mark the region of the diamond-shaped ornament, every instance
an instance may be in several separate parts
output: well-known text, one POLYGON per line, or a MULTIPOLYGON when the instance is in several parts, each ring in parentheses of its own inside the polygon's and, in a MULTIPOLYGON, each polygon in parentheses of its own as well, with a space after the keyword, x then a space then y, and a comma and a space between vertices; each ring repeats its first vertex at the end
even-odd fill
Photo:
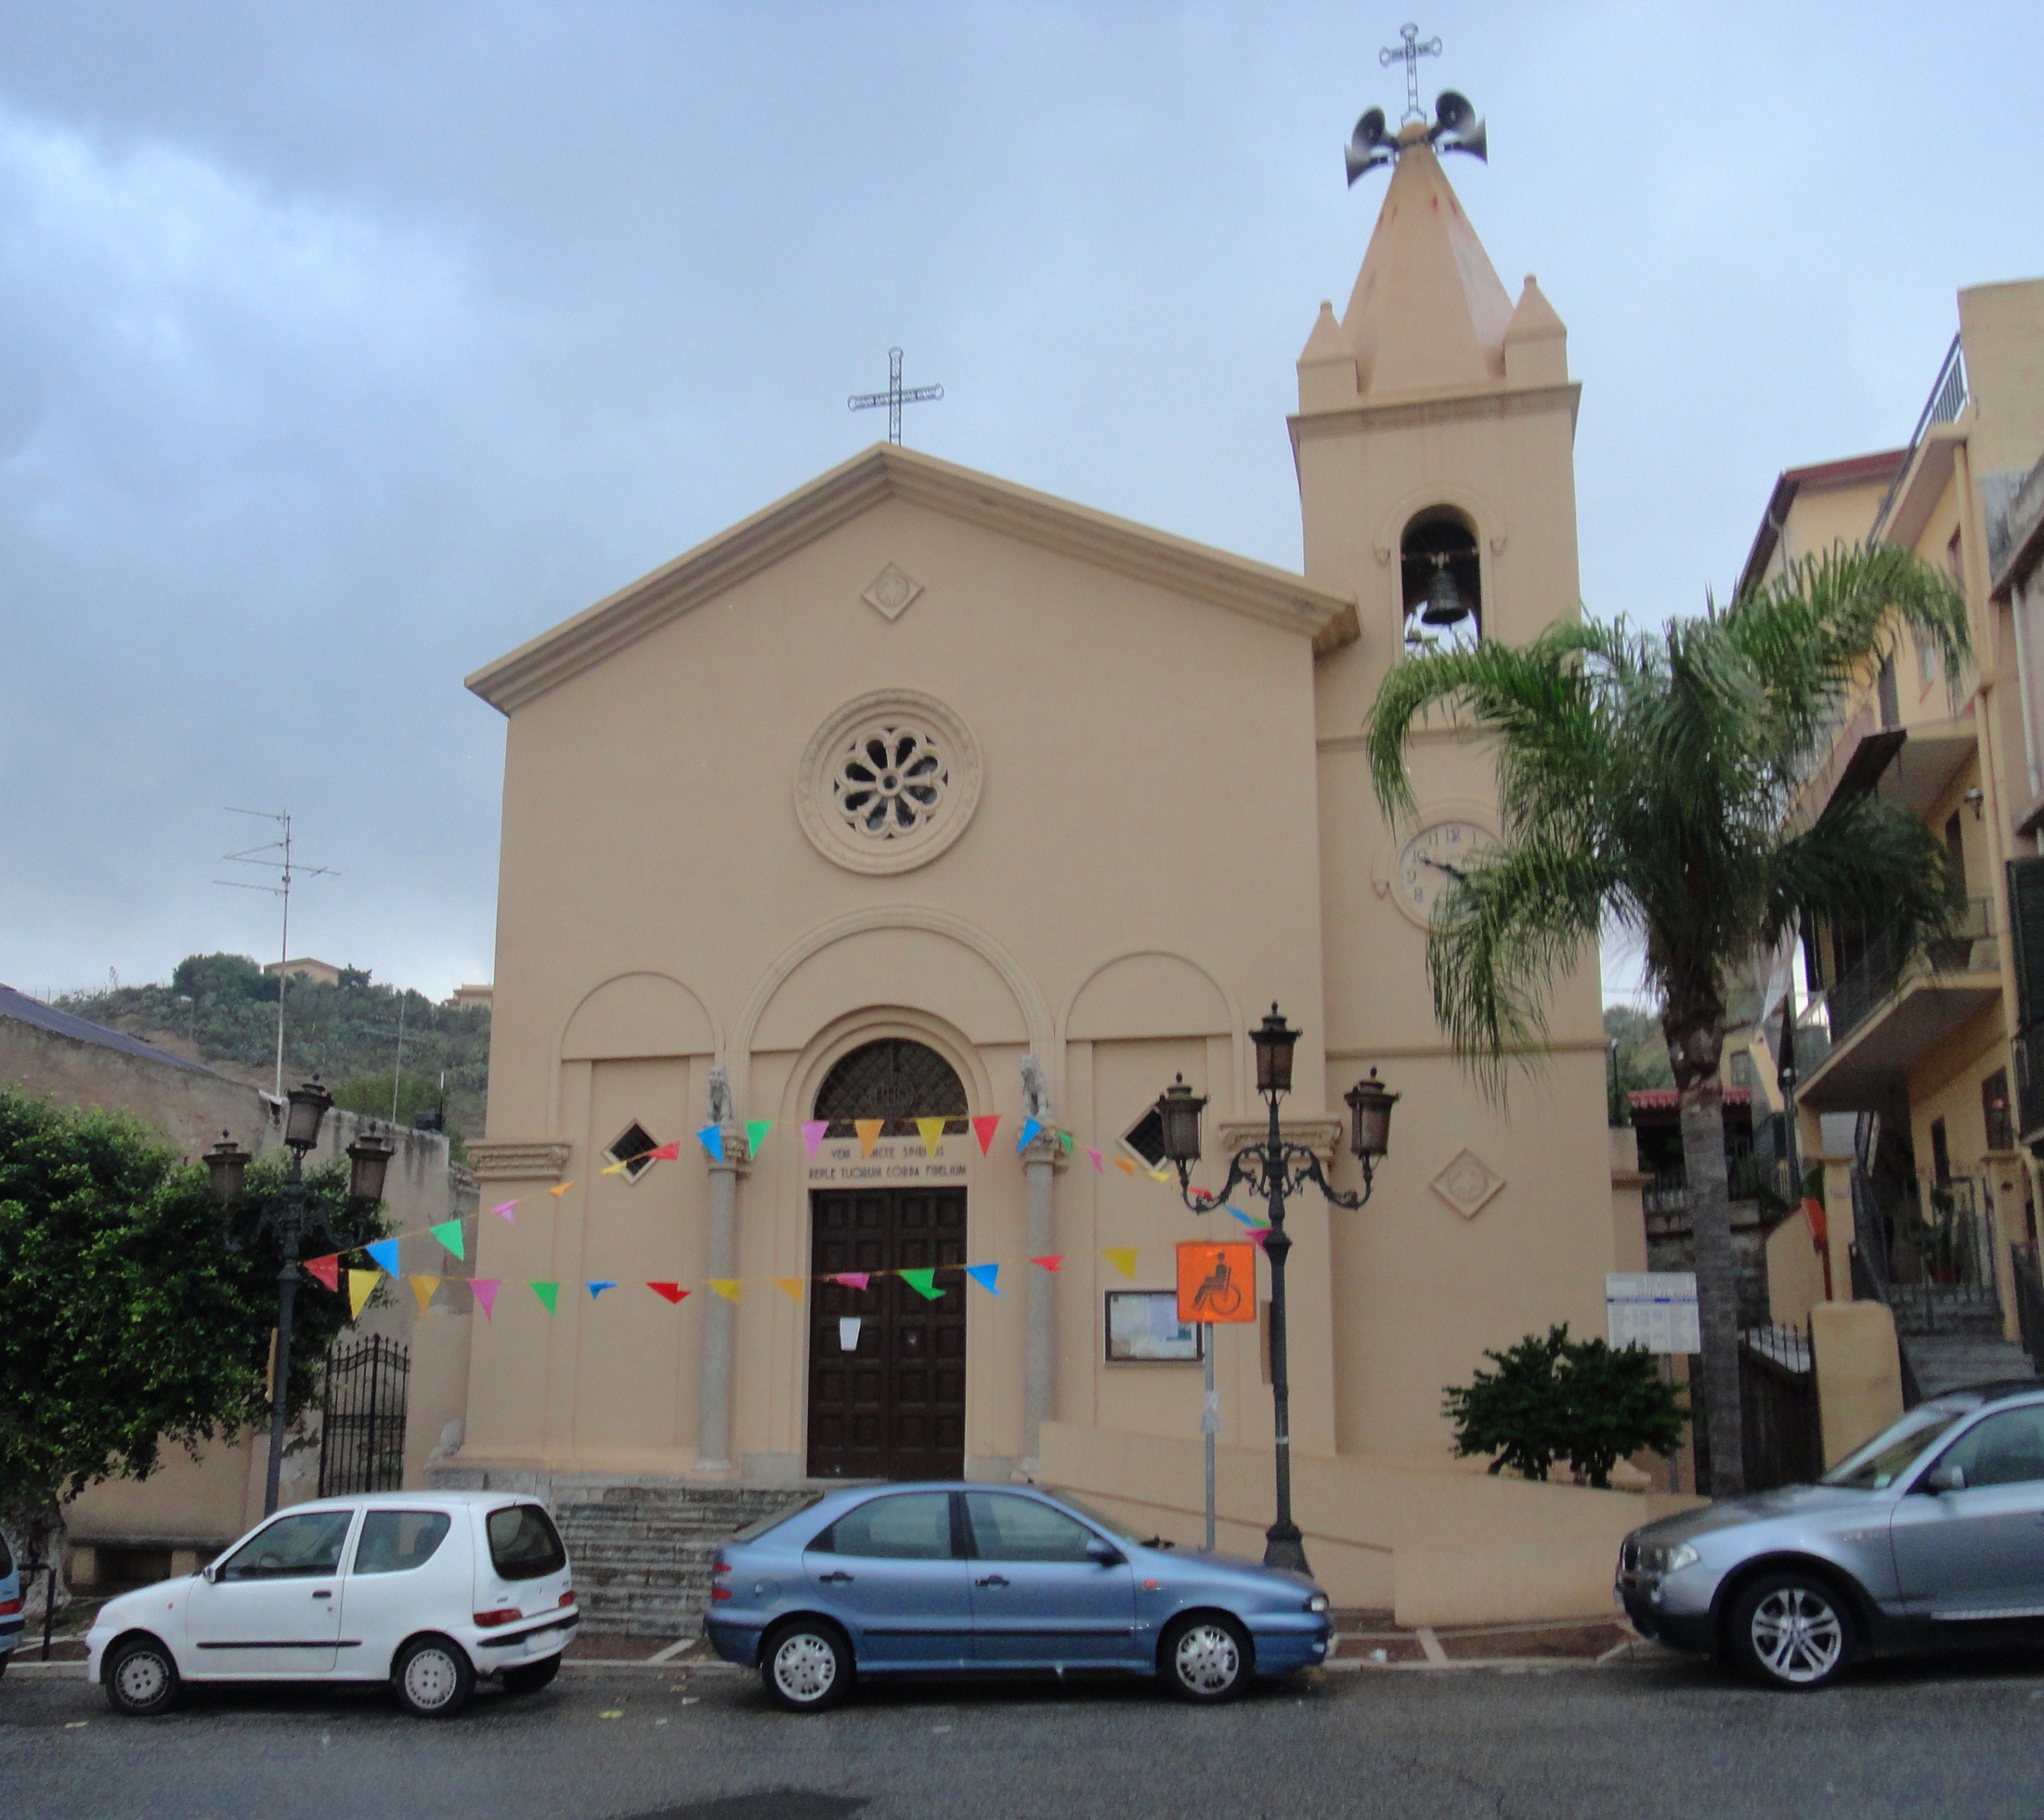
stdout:
POLYGON ((1477 1153, 1465 1147, 1428 1184, 1434 1191, 1464 1218, 1473 1218, 1505 1185, 1504 1179, 1494 1172, 1477 1153))
POLYGON ((891 622, 896 620, 923 591, 922 586, 890 561, 860 597, 891 622))

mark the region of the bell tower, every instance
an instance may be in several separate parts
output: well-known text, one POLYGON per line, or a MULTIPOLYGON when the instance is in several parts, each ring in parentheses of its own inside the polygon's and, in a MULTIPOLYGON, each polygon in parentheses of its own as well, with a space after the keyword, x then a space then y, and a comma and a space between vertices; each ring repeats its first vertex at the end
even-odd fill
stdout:
POLYGON ((1530 276, 1515 302, 1501 282, 1442 166, 1449 151, 1487 158, 1487 133, 1464 96, 1443 91, 1431 121, 1417 107, 1416 57, 1438 47, 1411 34, 1405 47, 1408 110, 1395 131, 1376 108, 1360 120, 1347 152, 1350 183, 1388 169, 1387 193, 1345 311, 1322 303, 1298 360, 1298 410, 1289 420, 1301 498, 1306 577, 1356 601, 1359 637, 1317 661, 1316 708, 1330 1092, 1378 1058, 1395 1061, 1404 1097, 1399 1149, 1374 1214, 1332 1232, 1339 1450, 1393 1453, 1439 1448, 1442 1425, 1423 1399, 1389 1397, 1390 1384, 1464 1383, 1482 1354, 1564 1319, 1595 1332, 1614 1242, 1596 959, 1555 985, 1542 1054, 1511 1073, 1505 1103, 1489 1098, 1455 1059, 1436 1018, 1426 969, 1427 923, 1456 864, 1500 834, 1493 748, 1474 734, 1436 720, 1407 747, 1417 816, 1392 825, 1378 809, 1360 735, 1387 672, 1423 643, 1523 642, 1580 611, 1573 443, 1580 388, 1569 376, 1565 326, 1530 276))

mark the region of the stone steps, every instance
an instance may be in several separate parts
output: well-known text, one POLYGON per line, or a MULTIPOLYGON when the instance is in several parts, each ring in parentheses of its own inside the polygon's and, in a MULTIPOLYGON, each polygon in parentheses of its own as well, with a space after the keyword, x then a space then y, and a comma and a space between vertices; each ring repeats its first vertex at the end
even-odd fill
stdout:
POLYGON ((1996 1337, 1964 1334, 1903 1335, 1903 1343, 1922 1394, 1927 1398, 1946 1390, 1991 1382, 2032 1379, 2037 1375, 2031 1360, 2019 1345, 1996 1337))
POLYGON ((719 1545, 746 1525, 801 1502, 801 1492, 745 1488, 693 1487, 668 1484, 575 1488, 553 1505, 553 1515, 572 1564, 585 1632, 678 1637, 696 1632, 709 1599, 710 1566, 719 1545))

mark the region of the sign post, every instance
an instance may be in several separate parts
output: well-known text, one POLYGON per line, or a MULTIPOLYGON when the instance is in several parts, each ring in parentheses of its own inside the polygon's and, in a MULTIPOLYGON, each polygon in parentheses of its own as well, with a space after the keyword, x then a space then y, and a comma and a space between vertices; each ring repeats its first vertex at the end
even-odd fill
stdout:
POLYGON ((1204 1393, 1201 1426, 1204 1441, 1205 1492, 1205 1551, 1211 1554, 1217 1544, 1217 1446, 1219 1410, 1212 1332, 1213 1325, 1252 1322, 1256 1319, 1255 1260, 1257 1248, 1252 1242, 1180 1242, 1176 1248, 1178 1316, 1180 1321, 1201 1327, 1204 1372, 1204 1393))
MULTIPOLYGON (((1661 1356, 1664 1379, 1673 1383, 1673 1354, 1692 1355, 1702 1351, 1696 1274, 1689 1272, 1645 1273, 1609 1273, 1607 1277, 1608 1340, 1614 1349, 1632 1346, 1661 1356)), ((1680 1476, 1676 1454, 1668 1454, 1672 1490, 1680 1491, 1680 1476)))

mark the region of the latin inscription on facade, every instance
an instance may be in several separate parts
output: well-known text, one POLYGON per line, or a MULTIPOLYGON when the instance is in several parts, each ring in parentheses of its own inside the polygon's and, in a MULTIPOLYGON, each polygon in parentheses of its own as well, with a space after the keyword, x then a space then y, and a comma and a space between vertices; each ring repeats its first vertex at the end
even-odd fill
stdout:
POLYGON ((811 1189, 835 1189, 910 1186, 920 1184, 963 1186, 970 1180, 969 1152, 976 1147, 971 1137, 948 1137, 939 1142, 935 1155, 929 1154, 919 1138, 881 1138, 865 1157, 857 1139, 827 1139, 818 1145, 815 1154, 808 1160, 806 1181, 811 1189))

